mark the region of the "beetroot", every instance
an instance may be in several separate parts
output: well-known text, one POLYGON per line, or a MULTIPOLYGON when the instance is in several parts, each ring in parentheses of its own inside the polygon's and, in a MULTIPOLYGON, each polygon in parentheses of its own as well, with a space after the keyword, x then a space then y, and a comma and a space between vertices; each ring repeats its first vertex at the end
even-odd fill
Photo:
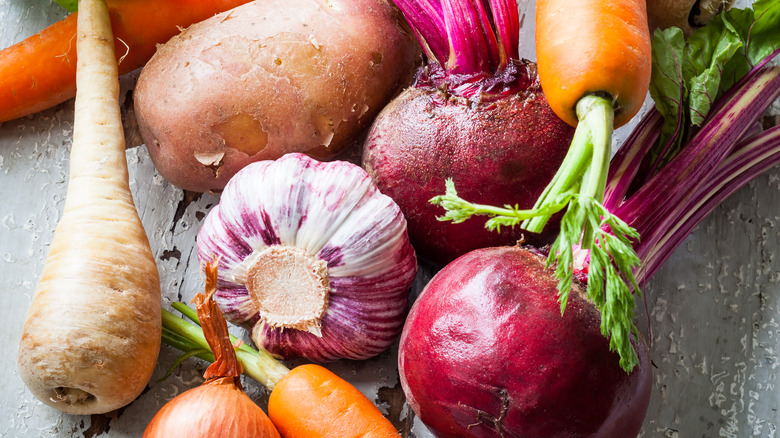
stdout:
POLYGON ((475 248, 515 243, 524 233, 527 240, 536 244, 547 243, 556 233, 555 227, 547 227, 541 236, 506 227, 498 235, 484 229, 484 219, 462 224, 443 224, 436 220, 446 211, 429 203, 432 197, 445 193, 445 179, 452 178, 461 195, 477 202, 516 205, 521 208, 530 208, 550 181, 566 155, 574 130, 552 112, 542 92, 534 62, 518 60, 519 24, 515 1, 489 2, 458 1, 445 3, 396 0, 398 5, 420 41, 428 61, 419 71, 414 85, 403 92, 378 115, 369 131, 364 147, 363 164, 379 188, 399 205, 407 220, 410 239, 420 257, 441 265, 475 248))
MULTIPOLYGON (((499 234, 484 229, 485 219, 477 219, 459 224, 443 224, 436 219, 445 212, 442 208, 428 203, 431 198, 444 193, 445 179, 451 177, 463 196, 478 203, 501 204, 517 204, 521 208, 530 208, 554 174, 567 151, 574 130, 558 118, 549 107, 540 88, 534 64, 530 62, 516 63, 519 91, 475 103, 422 80, 406 90, 380 113, 369 132, 364 149, 363 164, 381 192, 393 198, 407 218, 410 240, 420 256, 436 263, 443 264, 473 249, 515 243, 524 231, 519 228, 503 228, 499 234)), ((547 243, 555 234, 555 227, 546 227, 543 234, 535 235, 525 232, 526 239, 537 244, 547 243)))
POLYGON ((629 375, 620 368, 617 354, 609 351, 608 340, 600 333, 600 312, 585 298, 582 284, 575 284, 563 316, 557 297, 557 280, 542 256, 520 247, 503 247, 477 250, 464 255, 441 270, 428 284, 411 309, 401 338, 399 364, 402 385, 411 406, 426 426, 439 437, 569 437, 630 438, 638 434, 648 406, 651 389, 651 367, 645 343, 632 340, 639 357, 639 364, 629 375))

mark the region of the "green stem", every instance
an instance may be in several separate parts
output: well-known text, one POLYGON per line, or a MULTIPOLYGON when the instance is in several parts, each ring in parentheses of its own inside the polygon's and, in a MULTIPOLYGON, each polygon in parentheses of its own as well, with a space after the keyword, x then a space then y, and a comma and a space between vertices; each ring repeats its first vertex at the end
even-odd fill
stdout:
MULTIPOLYGON (((182 315, 189 319, 200 327, 201 323, 197 315, 197 311, 191 308, 185 304, 180 302, 173 302, 171 304, 173 308, 182 313, 182 315)), ((242 341, 239 345, 238 349, 245 351, 251 354, 257 351, 242 341)), ((232 334, 228 336, 230 336, 230 342, 234 345, 240 340, 232 334)))
MULTIPOLYGON (((568 152, 554 177, 537 200, 533 210, 549 211, 551 206, 557 204, 562 195, 579 193, 594 199, 600 202, 603 198, 608 172, 609 160, 611 153, 611 136, 613 128, 614 106, 609 99, 594 95, 589 95, 580 99, 577 104, 578 124, 568 152)), ((540 233, 553 214, 542 214, 523 221, 521 227, 531 232, 540 233)))
MULTIPOLYGON (((263 349, 256 350, 243 343, 242 347, 236 348, 236 356, 242 363, 244 369, 243 373, 264 385, 271 390, 290 370, 263 349)), ((162 309, 162 320, 163 328, 178 336, 178 345, 168 344, 177 348, 183 346, 188 349, 181 351, 189 352, 193 347, 207 351, 212 351, 200 327, 176 316, 167 310, 162 309), (182 343, 180 337, 189 342, 182 343)), ((167 343, 168 339, 164 336, 163 341, 167 343)), ((231 336, 231 340, 235 341, 235 337, 231 336)))
POLYGON ((614 112, 614 108, 611 101, 605 98, 597 96, 586 96, 577 103, 577 113, 581 124, 586 124, 589 133, 592 153, 591 163, 586 172, 579 194, 588 196, 601 203, 603 199, 610 163, 614 112))
MULTIPOLYGON (((166 380, 181 363, 185 360, 189 358, 194 356, 212 362, 215 360, 213 354, 201 349, 197 349, 196 347, 179 356, 174 362, 164 376, 158 379, 157 382, 161 382, 166 380)), ((163 342, 168 343, 166 340, 166 335, 167 334, 163 333, 163 342)), ((181 351, 187 351, 186 349, 181 351)))
POLYGON ((185 304, 180 302, 174 302, 170 304, 174 309, 178 310, 184 316, 189 319, 193 322, 200 326, 201 324, 197 315, 197 311, 191 308, 185 304))
POLYGON ((162 340, 164 343, 188 354, 193 352, 197 352, 195 356, 207 361, 212 362, 216 359, 210 350, 203 349, 197 344, 187 339, 164 327, 162 331, 162 340))
POLYGON ((585 125, 579 125, 575 132, 569 149, 558 170, 551 181, 536 201, 535 207, 540 207, 550 200, 563 193, 577 193, 577 189, 581 175, 585 173, 592 154, 592 148, 589 139, 589 131, 585 129, 585 125))
POLYGON ((556 199, 542 210, 535 209, 529 210, 522 210, 508 206, 503 208, 489 205, 471 203, 459 197, 455 188, 452 179, 448 178, 445 182, 445 194, 431 198, 430 203, 443 207, 446 211, 446 215, 436 218, 441 221, 451 221, 455 223, 461 223, 473 216, 478 215, 492 217, 486 222, 486 226, 490 231, 499 230, 503 226, 515 226, 522 220, 545 214, 551 215, 565 207, 570 200, 566 198, 556 199))

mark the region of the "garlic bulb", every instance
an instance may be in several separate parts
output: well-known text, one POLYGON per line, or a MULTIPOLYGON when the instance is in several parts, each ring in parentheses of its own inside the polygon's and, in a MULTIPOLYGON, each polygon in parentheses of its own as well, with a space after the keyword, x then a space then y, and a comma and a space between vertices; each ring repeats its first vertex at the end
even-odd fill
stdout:
POLYGON ((289 154, 277 160, 252 163, 230 179, 219 202, 207 216, 197 238, 198 257, 203 264, 216 256, 220 257, 219 281, 215 299, 229 321, 249 327, 254 342, 281 358, 303 357, 320 362, 342 358, 364 359, 382 352, 399 336, 407 310, 409 290, 416 274, 416 257, 407 237, 406 222, 398 206, 388 197, 380 193, 364 170, 347 162, 319 162, 301 154, 289 154))

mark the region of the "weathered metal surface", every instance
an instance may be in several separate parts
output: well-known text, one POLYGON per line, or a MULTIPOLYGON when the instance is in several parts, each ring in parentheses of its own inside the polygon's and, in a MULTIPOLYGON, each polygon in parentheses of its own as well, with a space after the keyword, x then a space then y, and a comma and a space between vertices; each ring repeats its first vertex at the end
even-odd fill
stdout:
MULTIPOLYGON (((780 169, 774 168, 725 202, 688 238, 646 288, 646 305, 640 311, 639 323, 645 333, 649 324, 655 375, 654 393, 642 436, 650 437, 775 437, 780 420, 780 388, 776 384, 778 375, 780 327, 780 263, 776 255, 780 249, 780 169)), ((163 347, 158 369, 147 390, 132 405, 111 414, 84 417, 64 415, 36 400, 20 381, 16 367, 16 353, 24 317, 64 202, 72 128, 73 105, 72 100, 35 116, 0 124, 0 314, 3 320, 0 341, 7 351, 0 356, 3 390, 0 394, 0 437, 138 437, 159 407, 178 393, 200 383, 204 364, 190 359, 165 381, 156 381, 174 361, 177 353, 163 347)), ((156 172, 143 146, 127 150, 133 194, 156 257, 161 276, 164 306, 177 299, 188 300, 203 286, 193 245, 202 218, 217 201, 216 196, 188 194, 168 184, 156 172)), ((406 436, 431 437, 418 421, 412 421, 397 379, 395 348, 377 358, 362 362, 340 362, 328 366, 355 384, 380 406, 406 436)), ((48 0, 0 0, 0 47, 11 45, 65 15, 59 8, 48 0)), ((533 2, 521 2, 523 54, 532 58, 533 2)), ((248 392, 259 404, 265 404, 266 392, 259 386, 247 381, 248 392)), ((433 271, 423 268, 414 290, 419 291, 433 271)), ((122 79, 125 91, 133 86, 133 75, 122 79)), ((769 117, 766 124, 777 124, 777 118, 769 117)))

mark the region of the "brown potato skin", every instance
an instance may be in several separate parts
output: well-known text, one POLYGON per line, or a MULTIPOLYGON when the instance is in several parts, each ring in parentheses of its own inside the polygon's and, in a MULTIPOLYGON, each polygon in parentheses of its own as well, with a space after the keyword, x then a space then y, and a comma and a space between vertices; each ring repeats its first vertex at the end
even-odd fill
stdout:
POLYGON ((651 34, 657 29, 665 29, 674 26, 680 28, 687 37, 699 27, 693 26, 691 20, 700 27, 724 9, 730 9, 735 0, 723 0, 707 2, 707 6, 703 9, 696 7, 698 0, 650 0, 646 1, 648 17, 648 22, 651 34))
POLYGON ((302 152, 319 159, 330 159, 349 146, 380 110, 411 78, 418 56, 418 45, 399 12, 386 0, 267 0, 248 3, 192 26, 161 47, 140 74, 134 95, 134 105, 141 133, 157 170, 171 183, 186 190, 202 192, 221 190, 233 174, 251 162, 277 158, 288 152, 302 152))

